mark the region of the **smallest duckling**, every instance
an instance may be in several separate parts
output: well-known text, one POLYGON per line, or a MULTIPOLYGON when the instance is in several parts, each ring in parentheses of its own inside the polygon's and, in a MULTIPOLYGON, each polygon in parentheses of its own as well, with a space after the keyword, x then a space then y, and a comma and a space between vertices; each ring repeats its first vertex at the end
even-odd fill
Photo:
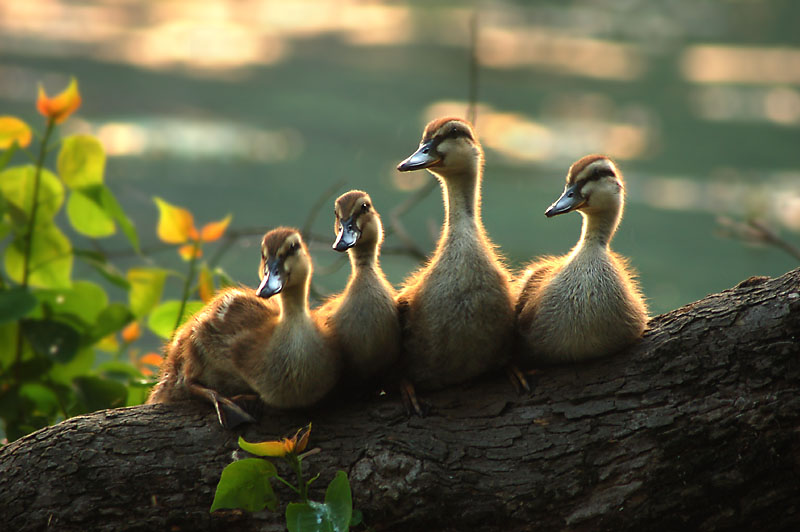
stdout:
POLYGON ((576 210, 584 217, 580 240, 568 255, 560 257, 544 257, 530 264, 520 281, 522 287, 516 306, 519 331, 527 349, 536 362, 554 363, 579 361, 609 355, 633 343, 643 335, 648 319, 647 308, 626 259, 610 250, 609 244, 621 220, 624 204, 624 184, 622 176, 614 162, 602 155, 588 155, 575 162, 569 169, 563 194, 546 210, 545 215, 551 217, 576 210))
POLYGON ((331 298, 318 309, 317 314, 332 331, 343 359, 343 381, 360 386, 375 385, 392 364, 398 360, 400 345, 400 326, 393 288, 386 278, 379 264, 380 247, 383 240, 383 230, 380 218, 369 195, 361 190, 352 190, 338 197, 334 205, 336 239, 332 246, 334 250, 348 253, 351 264, 351 274, 345 289, 342 293, 331 298))

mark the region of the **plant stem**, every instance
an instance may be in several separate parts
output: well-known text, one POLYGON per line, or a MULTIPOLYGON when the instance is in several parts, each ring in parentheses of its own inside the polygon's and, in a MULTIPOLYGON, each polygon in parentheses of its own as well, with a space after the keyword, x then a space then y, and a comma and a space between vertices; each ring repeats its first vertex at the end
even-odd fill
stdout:
MULTIPOLYGON (((55 123, 52 119, 48 119, 45 133, 41 142, 39 154, 36 163, 34 178, 32 203, 30 216, 23 241, 24 246, 23 251, 23 271, 21 284, 23 288, 28 286, 30 270, 30 258, 35 227, 36 216, 38 209, 38 197, 42 170, 47 153, 47 145, 54 129, 55 123)), ((19 385, 20 369, 23 347, 23 341, 22 324, 18 321, 17 328, 17 337, 14 362, 16 384, 19 385)))
POLYGON ((30 257, 35 226, 35 222, 38 209, 38 197, 42 170, 47 152, 47 145, 54 128, 55 124, 52 119, 48 119, 46 130, 41 144, 35 170, 31 213, 25 235, 24 240, 23 271, 22 281, 21 283, 23 287, 27 287, 28 283, 30 263, 30 257))
POLYGON ((300 495, 300 490, 289 482, 280 476, 276 474, 275 478, 291 489, 299 495, 300 495))
POLYGON ((200 246, 200 242, 199 239, 193 242, 192 256, 189 263, 189 270, 184 284, 180 307, 175 325, 173 329, 173 334, 181 324, 187 301, 191 292, 191 286, 194 278, 197 261, 197 257, 200 246))
POLYGON ((308 503, 308 486, 305 482, 303 478, 302 467, 302 460, 295 456, 292 456, 290 462, 297 475, 297 485, 299 489, 298 492, 302 503, 308 503))

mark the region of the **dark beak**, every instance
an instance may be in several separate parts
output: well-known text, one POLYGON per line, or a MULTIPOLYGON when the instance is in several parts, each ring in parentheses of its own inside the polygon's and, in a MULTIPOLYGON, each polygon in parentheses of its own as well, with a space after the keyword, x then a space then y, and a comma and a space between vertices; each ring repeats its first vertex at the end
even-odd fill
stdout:
POLYGON ((570 212, 582 206, 586 200, 582 195, 577 185, 567 186, 562 194, 545 212, 546 217, 550 217, 570 212))
POLYGON ((285 282, 285 277, 282 273, 282 261, 276 258, 272 257, 267 260, 265 267, 264 277, 257 290, 258 297, 265 298, 269 298, 274 295, 279 293, 283 289, 285 282))
POLYGON ((432 145, 432 140, 424 143, 420 144, 419 149, 398 165, 397 169, 402 172, 428 168, 437 164, 442 160, 440 156, 437 155, 432 145))
POLYGON ((340 222, 337 237, 332 246, 335 251, 342 252, 354 246, 357 242, 361 235, 361 231, 359 230, 355 221, 355 216, 340 222))

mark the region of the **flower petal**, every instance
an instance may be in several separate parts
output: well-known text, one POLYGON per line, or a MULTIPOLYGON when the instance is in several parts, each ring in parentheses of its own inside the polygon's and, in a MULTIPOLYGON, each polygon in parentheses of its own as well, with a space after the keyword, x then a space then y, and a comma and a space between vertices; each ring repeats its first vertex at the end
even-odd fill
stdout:
POLYGON ((20 119, 12 116, 0 116, 0 149, 7 149, 16 141, 20 147, 26 147, 31 143, 32 134, 28 125, 20 119))
POLYGON ((202 229, 200 235, 201 240, 207 242, 211 242, 221 238, 230 222, 233 216, 229 214, 222 220, 206 224, 202 229))
POLYGON ((311 430, 311 423, 309 423, 308 426, 300 430, 304 431, 300 435, 294 450, 294 452, 299 454, 305 450, 308 444, 309 439, 311 430))
POLYGON ((77 81, 73 76, 68 86, 65 90, 52 98, 48 98, 44 89, 40 83, 39 86, 37 104, 37 108, 41 114, 58 124, 67 119, 74 111, 80 107, 82 100, 79 91, 77 81))
POLYGON ((200 298, 204 303, 208 303, 212 298, 214 294, 214 290, 213 277, 210 270, 204 264, 198 275, 198 290, 200 298))
POLYGON ((122 329, 121 336, 124 342, 131 343, 137 340, 141 335, 141 327, 137 321, 133 321, 122 329))
POLYGON ((244 450, 258 456, 280 457, 285 456, 286 452, 283 441, 268 441, 256 443, 250 443, 246 441, 240 436, 238 442, 240 447, 244 450))
POLYGON ((159 210, 159 220, 157 228, 158 237, 164 242, 174 244, 186 243, 193 235, 197 233, 195 228, 192 214, 186 209, 175 206, 157 197, 154 198, 159 210))
POLYGON ((178 248, 178 252, 184 261, 188 261, 193 259, 191 258, 200 258, 202 255, 202 249, 199 247, 197 247, 193 244, 187 244, 178 248))

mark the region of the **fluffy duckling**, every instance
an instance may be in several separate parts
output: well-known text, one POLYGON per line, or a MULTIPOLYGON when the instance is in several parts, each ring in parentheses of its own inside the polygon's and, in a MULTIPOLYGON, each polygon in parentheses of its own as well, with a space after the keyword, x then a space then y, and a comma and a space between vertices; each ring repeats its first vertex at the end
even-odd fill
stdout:
POLYGON ((308 406, 316 402, 334 386, 338 375, 338 360, 325 331, 312 320, 308 307, 307 298, 312 269, 307 250, 298 232, 294 229, 278 228, 268 233, 262 240, 262 255, 259 273, 262 281, 257 290, 229 289, 221 292, 207 306, 180 329, 169 347, 159 381, 150 394, 147 403, 167 403, 199 396, 215 405, 221 425, 231 428, 254 419, 227 397, 256 392, 266 404, 283 408, 308 406))
POLYGON ((492 369, 501 368, 509 362, 514 324, 514 304, 509 285, 509 275, 497 256, 482 226, 480 214, 480 189, 482 177, 483 152, 471 124, 459 118, 440 118, 429 123, 425 128, 419 149, 397 166, 399 171, 427 169, 439 180, 443 190, 445 217, 439 241, 434 254, 427 265, 407 280, 398 297, 404 336, 404 364, 408 377, 416 387, 435 389, 466 381, 492 369))
POLYGON ((400 327, 393 288, 386 279, 379 265, 378 258, 383 237, 383 230, 380 218, 368 194, 357 189, 341 195, 335 202, 335 231, 337 236, 332 249, 341 252, 347 251, 351 264, 351 275, 343 293, 328 300, 316 313, 331 329, 342 357, 344 369, 343 374, 345 381, 359 385, 373 384, 398 358, 400 346, 400 327))
POLYGON ((325 396, 336 384, 339 374, 339 356, 333 346, 330 330, 312 317, 308 304, 308 298, 312 268, 310 256, 298 230, 282 227, 268 232, 263 239, 261 265, 259 271, 262 281, 257 290, 258 298, 269 298, 277 295, 279 312, 269 319, 261 322, 247 335, 242 337, 232 348, 231 359, 242 377, 267 405, 282 408, 293 408, 310 406, 325 396))
POLYGON ((253 422, 253 418, 227 397, 254 393, 251 388, 234 365, 231 358, 232 349, 240 340, 253 332, 259 324, 276 319, 279 314, 279 308, 276 301, 259 298, 253 291, 239 288, 231 288, 222 291, 199 312, 184 324, 174 335, 174 339, 169 345, 161 368, 159 381, 151 391, 147 403, 168 403, 198 397, 214 404, 221 425, 231 428, 246 422, 253 422))
POLYGON ((610 159, 601 155, 588 155, 575 162, 569 169, 563 194, 544 213, 549 217, 577 210, 584 217, 580 240, 568 255, 561 257, 546 257, 531 264, 520 281, 522 288, 516 308, 520 333, 529 351, 537 362, 572 362, 608 355, 634 342, 643 334, 648 318, 646 305, 625 259, 610 250, 609 244, 621 220, 624 203, 624 185, 621 173, 610 159))

